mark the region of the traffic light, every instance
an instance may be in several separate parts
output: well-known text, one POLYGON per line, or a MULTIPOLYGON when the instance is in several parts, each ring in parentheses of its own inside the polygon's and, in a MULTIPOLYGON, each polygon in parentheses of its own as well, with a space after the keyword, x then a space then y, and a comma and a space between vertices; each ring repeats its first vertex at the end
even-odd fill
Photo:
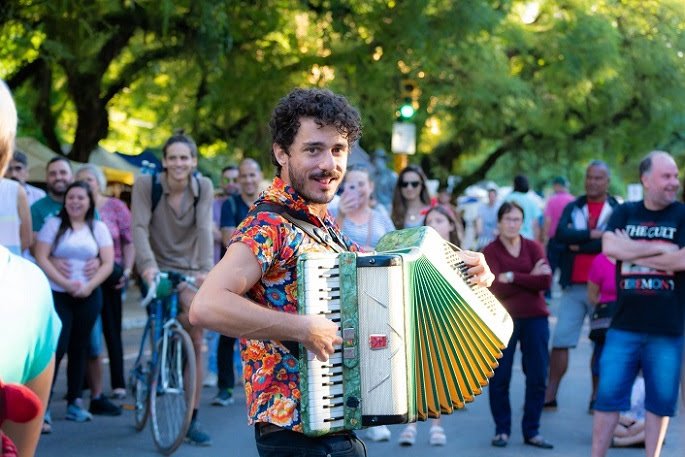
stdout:
POLYGON ((415 80, 411 79, 402 79, 400 86, 400 97, 401 103, 399 109, 399 119, 403 121, 408 121, 412 119, 416 112, 419 106, 418 102, 420 91, 415 80))

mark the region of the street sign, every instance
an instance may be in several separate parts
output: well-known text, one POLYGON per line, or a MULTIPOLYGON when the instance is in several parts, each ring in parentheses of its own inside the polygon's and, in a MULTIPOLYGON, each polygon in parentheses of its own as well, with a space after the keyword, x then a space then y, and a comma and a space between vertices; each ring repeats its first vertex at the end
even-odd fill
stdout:
POLYGON ((395 122, 393 125, 391 147, 392 152, 398 154, 415 154, 416 150, 416 127, 414 123, 402 122, 395 122))

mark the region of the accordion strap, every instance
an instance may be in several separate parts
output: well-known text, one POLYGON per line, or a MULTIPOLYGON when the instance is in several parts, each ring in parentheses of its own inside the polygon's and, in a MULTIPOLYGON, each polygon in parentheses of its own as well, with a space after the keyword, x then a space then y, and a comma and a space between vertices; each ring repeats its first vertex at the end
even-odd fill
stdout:
POLYGON ((323 227, 318 227, 311 223, 298 218, 295 212, 288 207, 280 204, 270 203, 259 203, 250 211, 250 215, 260 212, 272 212, 280 215, 307 234, 311 238, 319 243, 328 247, 334 251, 340 253, 348 251, 347 247, 334 230, 323 227))
MULTIPOLYGON (((272 212, 280 215, 307 234, 310 237, 319 243, 328 247, 338 253, 349 251, 346 246, 334 230, 318 227, 297 217, 296 213, 290 208, 281 204, 271 203, 258 203, 247 215, 253 215, 260 212, 272 212)), ((294 341, 281 341, 281 344, 286 347, 291 354, 298 359, 299 356, 299 344, 294 341)))

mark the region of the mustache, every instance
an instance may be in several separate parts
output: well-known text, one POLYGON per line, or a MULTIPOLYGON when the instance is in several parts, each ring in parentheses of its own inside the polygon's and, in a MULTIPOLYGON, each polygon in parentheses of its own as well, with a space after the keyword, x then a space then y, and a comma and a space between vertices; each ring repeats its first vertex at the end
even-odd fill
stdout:
POLYGON ((341 177, 341 174, 336 172, 328 171, 323 171, 309 176, 311 177, 309 178, 316 179, 321 179, 325 178, 338 179, 341 177))

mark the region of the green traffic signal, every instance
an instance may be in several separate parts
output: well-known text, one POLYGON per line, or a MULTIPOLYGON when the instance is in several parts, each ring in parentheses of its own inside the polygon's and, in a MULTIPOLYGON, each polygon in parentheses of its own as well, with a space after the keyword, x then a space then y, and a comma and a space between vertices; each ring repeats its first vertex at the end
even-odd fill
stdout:
POLYGON ((404 103, 400 108, 400 116, 402 119, 407 120, 411 119, 415 113, 415 110, 413 106, 409 103, 404 103))

